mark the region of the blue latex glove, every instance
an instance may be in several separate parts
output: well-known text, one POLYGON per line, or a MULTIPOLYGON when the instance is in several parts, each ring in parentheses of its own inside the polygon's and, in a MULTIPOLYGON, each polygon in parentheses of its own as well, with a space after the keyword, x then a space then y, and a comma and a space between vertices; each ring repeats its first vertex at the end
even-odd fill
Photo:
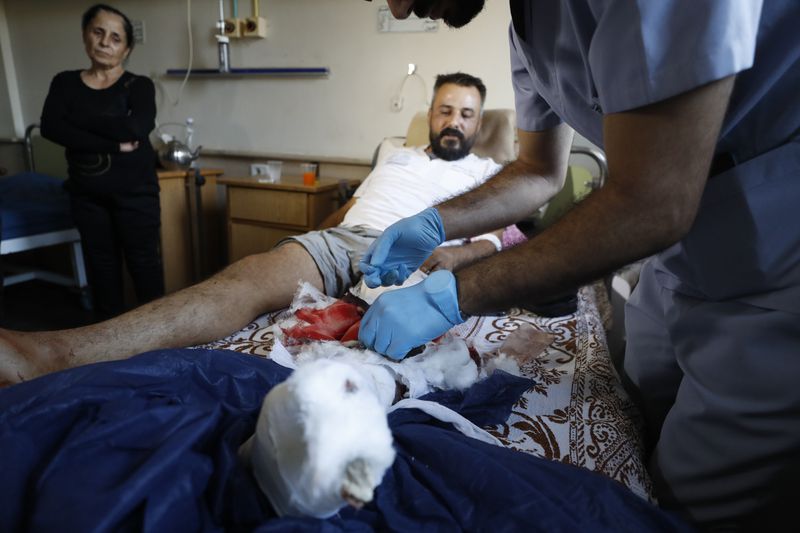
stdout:
POLYGON ((440 270, 433 273, 422 282, 407 288, 399 289, 381 294, 370 307, 362 319, 359 332, 359 339, 366 347, 396 360, 402 359, 409 351, 439 336, 464 320, 458 306, 458 299, 455 278, 451 271, 440 270))
POLYGON ((444 242, 445 232, 441 218, 437 210, 431 207, 415 215, 398 221, 387 228, 383 233, 369 248, 359 263, 359 267, 364 276, 364 280, 368 287, 396 285, 402 284, 430 255, 437 246, 444 242))

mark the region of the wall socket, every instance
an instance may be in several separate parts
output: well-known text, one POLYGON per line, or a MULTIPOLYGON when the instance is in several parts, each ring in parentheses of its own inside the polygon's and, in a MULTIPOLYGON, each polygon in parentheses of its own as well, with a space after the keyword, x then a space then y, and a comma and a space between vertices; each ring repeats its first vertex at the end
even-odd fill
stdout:
POLYGON ((243 25, 243 20, 238 18, 225 18, 224 21, 224 25, 223 34, 231 38, 237 38, 241 37, 241 29, 243 25))
POLYGON ((391 109, 394 112, 399 112, 403 109, 404 101, 403 97, 398 95, 398 96, 393 97, 390 103, 391 109))
POLYGON ((251 17, 245 18, 241 31, 241 36, 246 37, 265 38, 267 34, 267 22, 265 18, 260 16, 258 17, 251 17))
POLYGON ((250 164, 250 176, 268 176, 268 164, 250 164))

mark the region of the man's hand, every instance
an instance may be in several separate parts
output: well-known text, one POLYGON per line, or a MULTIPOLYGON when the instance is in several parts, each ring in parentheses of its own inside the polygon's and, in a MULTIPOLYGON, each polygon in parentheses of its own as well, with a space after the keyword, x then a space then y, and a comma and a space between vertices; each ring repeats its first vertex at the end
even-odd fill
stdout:
POLYGON ((120 152, 132 152, 139 148, 139 141, 130 141, 128 142, 122 142, 119 146, 120 152))
MULTIPOLYGON (((425 273, 429 273, 440 270, 448 270, 452 272, 456 272, 462 268, 491 255, 497 252, 495 245, 491 242, 487 240, 477 240, 462 245, 448 246, 441 246, 436 248, 420 267, 420 270, 425 273)), ((503 231, 501 230, 493 233, 501 240, 503 231)))
POLYGON ((372 288, 382 285, 385 286, 402 284, 423 262, 446 237, 441 217, 435 208, 429 208, 413 216, 398 221, 387 228, 384 232, 369 248, 359 263, 359 267, 364 276, 365 283, 372 288))
POLYGON ((368 348, 388 356, 393 359, 400 360, 411 350, 435 338, 464 321, 458 306, 458 299, 455 278, 451 271, 441 270, 432 274, 422 282, 411 287, 386 292, 378 297, 363 317, 359 333, 359 340, 368 348))
POLYGON ((420 267, 420 270, 425 273, 429 273, 440 270, 444 270, 455 271, 462 263, 462 247, 467 245, 460 246, 449 246, 437 247, 427 259, 423 263, 420 267))

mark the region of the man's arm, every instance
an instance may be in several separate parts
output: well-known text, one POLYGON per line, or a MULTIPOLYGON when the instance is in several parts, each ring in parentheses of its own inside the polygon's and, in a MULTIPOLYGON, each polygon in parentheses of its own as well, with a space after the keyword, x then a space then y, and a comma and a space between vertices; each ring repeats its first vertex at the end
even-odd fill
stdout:
MULTIPOLYGON (((604 120, 605 149, 609 165, 609 176, 603 188, 593 193, 558 222, 527 243, 462 270, 458 275, 459 302, 462 312, 473 314, 507 308, 513 305, 546 301, 632 261, 652 254, 680 240, 692 225, 706 181, 711 160, 735 79, 731 77, 704 86, 662 102, 627 112, 609 115, 604 120), (491 292, 484 291, 487 285, 493 287, 491 292)), ((455 219, 448 216, 450 226, 458 233, 461 227, 455 219)))
POLYGON ((519 141, 519 154, 517 160, 507 165, 498 173, 479 187, 437 206, 448 239, 469 237, 510 225, 529 216, 548 201, 563 187, 574 130, 563 124, 552 129, 539 132, 518 131, 519 141))
MULTIPOLYGON (((494 254, 498 251, 495 245, 490 240, 474 240, 460 245, 448 246, 441 246, 435 249, 431 255, 419 268, 424 272, 429 273, 438 270, 449 270, 455 272, 482 259, 494 254)), ((502 243, 503 229, 490 232, 502 243)))

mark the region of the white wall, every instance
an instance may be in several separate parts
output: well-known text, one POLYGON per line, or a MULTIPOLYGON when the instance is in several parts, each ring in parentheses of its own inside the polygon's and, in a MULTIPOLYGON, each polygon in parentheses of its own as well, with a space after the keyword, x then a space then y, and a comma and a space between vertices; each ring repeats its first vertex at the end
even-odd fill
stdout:
MULTIPOLYGON (((128 69, 152 76, 159 89, 159 122, 182 121, 189 116, 196 118, 196 142, 208 148, 243 152, 292 153, 369 160, 376 144, 383 136, 403 134, 413 113, 424 107, 426 97, 414 82, 407 85, 404 111, 397 113, 390 111, 390 100, 405 75, 407 63, 416 63, 430 93, 436 73, 462 70, 481 77, 488 86, 487 107, 513 107, 506 33, 510 18, 506 2, 489 0, 484 12, 466 28, 454 31, 442 25, 436 34, 377 32, 377 10, 385 1, 368 3, 358 0, 260 0, 261 15, 269 19, 268 37, 263 40, 237 40, 232 42, 232 67, 329 67, 332 73, 328 79, 189 79, 178 104, 174 104, 182 80, 163 76, 168 68, 185 68, 188 53, 185 0, 119 0, 110 2, 134 19, 145 20, 146 42, 133 51, 128 69)), ((60 70, 84 68, 88 64, 81 44, 80 15, 92 0, 15 0, 5 3, 25 123, 37 122, 51 77, 60 70)), ((192 27, 194 35, 195 68, 217 66, 217 51, 212 32, 219 8, 217 0, 192 0, 192 27)), ((239 1, 240 16, 250 15, 250 1, 239 1)))

